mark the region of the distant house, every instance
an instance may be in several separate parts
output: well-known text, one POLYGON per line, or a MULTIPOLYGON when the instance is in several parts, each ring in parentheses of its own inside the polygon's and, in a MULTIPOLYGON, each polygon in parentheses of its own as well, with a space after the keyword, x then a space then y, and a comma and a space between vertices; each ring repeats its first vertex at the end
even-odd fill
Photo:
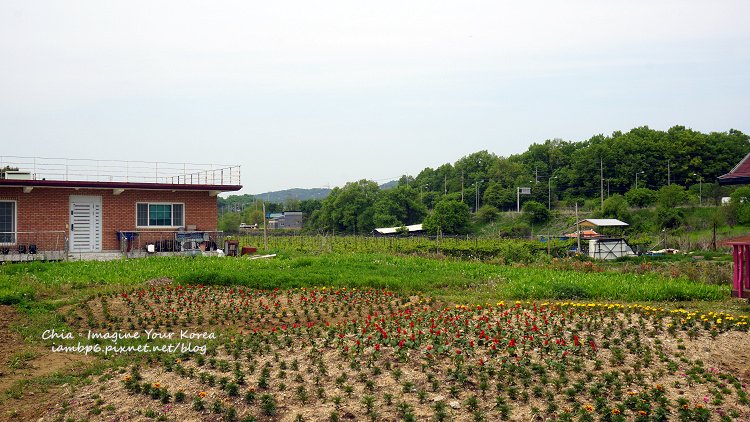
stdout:
POLYGON ((267 226, 271 229, 289 229, 298 230, 303 228, 303 213, 298 211, 288 211, 281 213, 272 213, 268 215, 270 219, 267 226))
POLYGON ((141 162, 47 159, 3 156, 0 169, 14 168, 11 172, 0 170, 0 260, 61 259, 71 254, 84 254, 97 260, 97 255, 136 247, 143 250, 149 245, 151 251, 178 251, 187 241, 216 245, 217 215, 217 195, 221 192, 241 190, 239 166, 226 166, 141 162))
MULTIPOLYGON (((401 231, 402 227, 390 227, 386 228, 377 228, 373 230, 372 234, 375 236, 393 236, 401 234, 400 229, 401 231)), ((414 225, 405 226, 407 235, 414 235, 424 233, 423 224, 416 224, 414 225)))
POLYGON ((750 152, 728 173, 717 178, 720 185, 750 184, 750 152))

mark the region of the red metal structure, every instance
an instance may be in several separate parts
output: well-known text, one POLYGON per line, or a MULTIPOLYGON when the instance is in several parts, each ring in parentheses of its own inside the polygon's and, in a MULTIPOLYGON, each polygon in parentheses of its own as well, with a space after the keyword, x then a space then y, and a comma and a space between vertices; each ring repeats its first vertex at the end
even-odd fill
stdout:
POLYGON ((750 298, 750 242, 729 242, 733 249, 734 266, 733 275, 733 283, 732 296, 742 298, 750 298))

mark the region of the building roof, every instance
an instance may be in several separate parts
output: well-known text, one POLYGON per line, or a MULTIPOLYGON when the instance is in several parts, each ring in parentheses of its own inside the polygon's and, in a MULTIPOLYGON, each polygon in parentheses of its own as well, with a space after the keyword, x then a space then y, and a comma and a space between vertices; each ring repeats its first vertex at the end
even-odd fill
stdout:
MULTIPOLYGON (((388 228, 377 228, 373 231, 382 234, 395 234, 402 227, 390 227, 388 228)), ((422 231, 423 229, 422 224, 411 225, 405 226, 408 231, 409 232, 422 231)))
POLYGON ((55 180, 26 180, 0 179, 0 187, 21 187, 27 190, 39 187, 52 188, 114 189, 121 190, 127 190, 131 189, 140 190, 161 190, 184 191, 201 191, 220 192, 237 191, 241 189, 241 185, 194 184, 160 183, 126 182, 73 181, 55 180))
POLYGON ((718 177, 719 184, 723 185, 744 184, 750 184, 750 152, 728 173, 718 177))
MULTIPOLYGON (((593 230, 580 230, 580 235, 585 238, 589 237, 593 237, 600 236, 598 235, 600 234, 593 230)), ((579 237, 578 236, 578 232, 574 232, 572 233, 568 233, 564 235, 564 237, 573 238, 579 237)))
POLYGON ((585 219, 578 222, 577 224, 586 227, 623 227, 630 225, 617 219, 585 219))
POLYGON ((36 187, 102 189, 113 189, 119 192, 129 189, 146 190, 200 191, 209 191, 213 194, 226 191, 236 191, 242 188, 240 180, 240 166, 236 165, 134 161, 77 159, 34 157, 0 156, 0 187, 23 187, 26 192, 36 187))

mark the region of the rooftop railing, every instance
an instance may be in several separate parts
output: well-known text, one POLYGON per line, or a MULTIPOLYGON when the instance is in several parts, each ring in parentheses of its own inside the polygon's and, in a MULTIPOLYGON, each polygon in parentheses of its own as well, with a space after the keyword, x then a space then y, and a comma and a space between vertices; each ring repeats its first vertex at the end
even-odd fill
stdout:
POLYGON ((36 157, 0 156, 0 178, 22 178, 26 176, 18 173, 29 173, 29 179, 38 180, 146 183, 171 184, 228 185, 240 185, 240 165, 232 165, 137 161, 103 160, 36 157))

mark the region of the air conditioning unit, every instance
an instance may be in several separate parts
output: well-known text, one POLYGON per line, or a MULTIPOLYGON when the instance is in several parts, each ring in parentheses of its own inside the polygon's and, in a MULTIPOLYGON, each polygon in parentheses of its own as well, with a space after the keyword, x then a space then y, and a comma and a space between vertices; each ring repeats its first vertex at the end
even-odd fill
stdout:
POLYGON ((10 180, 32 180, 32 176, 30 172, 20 171, 5 171, 2 173, 5 179, 10 180))

